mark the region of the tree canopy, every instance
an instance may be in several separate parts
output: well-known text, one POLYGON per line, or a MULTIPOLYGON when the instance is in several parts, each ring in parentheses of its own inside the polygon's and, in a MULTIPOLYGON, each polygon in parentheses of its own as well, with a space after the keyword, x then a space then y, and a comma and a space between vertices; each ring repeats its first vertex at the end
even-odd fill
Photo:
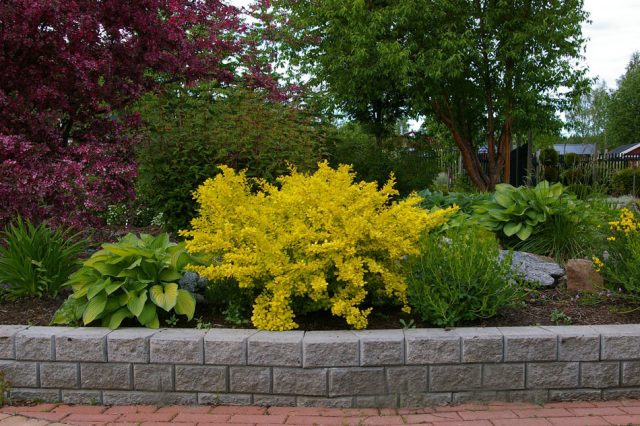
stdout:
POLYGON ((640 52, 635 52, 632 56, 625 73, 618 81, 618 87, 612 96, 608 111, 607 134, 611 142, 610 147, 640 142, 640 52))
POLYGON ((524 132, 551 121, 556 111, 587 88, 584 72, 578 65, 584 42, 580 25, 587 19, 582 0, 553 1, 539 0, 516 1, 498 0, 358 0, 331 0, 302 2, 294 0, 273 0, 273 4, 290 60, 305 72, 311 74, 316 87, 325 87, 336 100, 336 104, 355 119, 370 125, 388 125, 404 114, 432 116, 447 127, 460 151, 469 177, 479 189, 491 189, 505 177, 514 128, 524 132), (488 162, 486 169, 481 166, 478 154, 479 147, 486 147, 488 162))

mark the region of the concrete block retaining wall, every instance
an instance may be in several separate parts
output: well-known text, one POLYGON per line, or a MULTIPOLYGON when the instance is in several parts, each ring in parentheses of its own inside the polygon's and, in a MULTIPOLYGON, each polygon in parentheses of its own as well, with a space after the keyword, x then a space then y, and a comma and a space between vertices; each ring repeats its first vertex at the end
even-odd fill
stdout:
POLYGON ((111 404, 235 404, 360 407, 369 406, 419 406, 478 400, 524 400, 537 402, 571 399, 608 399, 640 396, 640 325, 614 325, 610 326, 577 326, 388 330, 383 331, 289 332, 219 329, 125 329, 0 326, 0 368, 11 383, 11 395, 14 399, 111 404))

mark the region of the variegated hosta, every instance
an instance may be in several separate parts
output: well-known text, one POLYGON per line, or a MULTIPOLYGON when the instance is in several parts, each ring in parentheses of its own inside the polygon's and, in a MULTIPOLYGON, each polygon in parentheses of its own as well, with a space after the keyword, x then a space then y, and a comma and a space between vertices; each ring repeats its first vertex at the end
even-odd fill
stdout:
POLYGON ((167 233, 155 237, 143 234, 138 237, 130 233, 115 244, 103 244, 101 249, 84 262, 82 268, 71 276, 66 285, 73 287, 73 293, 55 314, 52 324, 70 324, 82 319, 82 323, 86 325, 100 319, 103 325, 113 329, 118 328, 124 319, 133 318, 146 327, 159 328, 158 308, 168 312, 172 310, 177 314, 185 315, 190 320, 193 316, 195 309, 195 298, 189 291, 179 288, 177 283, 182 276, 183 268, 194 259, 185 251, 184 243, 172 244, 167 233))

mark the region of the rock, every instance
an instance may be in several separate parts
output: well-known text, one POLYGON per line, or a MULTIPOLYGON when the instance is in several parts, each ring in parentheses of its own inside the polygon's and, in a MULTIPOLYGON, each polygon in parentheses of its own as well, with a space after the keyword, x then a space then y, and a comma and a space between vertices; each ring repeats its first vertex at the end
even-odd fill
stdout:
MULTIPOLYGON (((545 287, 550 287, 556 285, 561 278, 565 276, 565 270, 557 263, 553 259, 546 257, 524 252, 514 251, 512 254, 512 272, 522 277, 525 282, 533 283, 537 283, 545 287)), ((509 252, 505 250, 501 250, 500 257, 504 258, 509 252)))
POLYGON ((592 261, 584 259, 571 259, 566 263, 567 277, 567 289, 573 291, 580 291, 595 292, 600 290, 603 286, 603 278, 594 270, 592 261))

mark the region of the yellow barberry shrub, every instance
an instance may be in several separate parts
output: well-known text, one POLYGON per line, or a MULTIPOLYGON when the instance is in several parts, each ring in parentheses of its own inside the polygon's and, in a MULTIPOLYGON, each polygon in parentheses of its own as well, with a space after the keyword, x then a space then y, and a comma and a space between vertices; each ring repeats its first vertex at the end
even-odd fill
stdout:
POLYGON ((402 273, 402 262, 408 255, 417 254, 417 242, 421 233, 444 223, 451 209, 429 212, 417 206, 421 199, 415 194, 399 202, 389 201, 396 193, 393 177, 379 190, 375 183, 357 182, 349 165, 333 169, 326 163, 320 163, 317 172, 310 175, 291 170, 291 174, 280 178, 277 186, 245 177, 245 173, 221 166, 221 173, 201 185, 193 195, 199 205, 199 216, 192 220, 192 229, 180 231, 187 239, 187 249, 205 258, 205 266, 190 266, 193 271, 211 280, 234 279, 240 287, 257 289, 259 294, 254 303, 252 321, 256 328, 268 330, 286 330, 297 328, 292 303, 293 298, 310 301, 317 309, 329 309, 333 315, 342 317, 354 328, 365 329, 371 309, 361 307, 369 291, 400 302, 408 311, 405 279, 402 273))

